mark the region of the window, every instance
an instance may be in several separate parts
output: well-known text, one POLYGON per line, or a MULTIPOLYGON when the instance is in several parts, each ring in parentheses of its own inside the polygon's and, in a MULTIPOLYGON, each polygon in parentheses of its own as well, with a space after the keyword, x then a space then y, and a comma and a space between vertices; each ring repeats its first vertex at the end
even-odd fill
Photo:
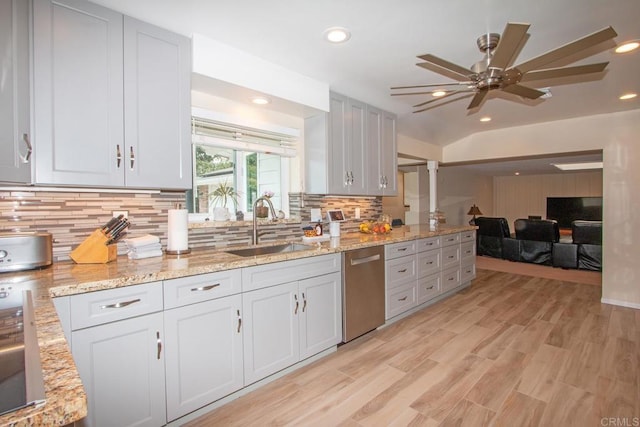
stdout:
POLYGON ((288 217, 289 158, 296 155, 294 139, 289 135, 260 131, 253 129, 234 127, 230 125, 202 119, 193 118, 193 190, 186 195, 191 213, 213 214, 213 209, 217 207, 226 207, 232 214, 239 210, 245 214, 245 220, 252 217, 253 201, 266 193, 272 194, 271 200, 276 211, 281 209, 288 217))

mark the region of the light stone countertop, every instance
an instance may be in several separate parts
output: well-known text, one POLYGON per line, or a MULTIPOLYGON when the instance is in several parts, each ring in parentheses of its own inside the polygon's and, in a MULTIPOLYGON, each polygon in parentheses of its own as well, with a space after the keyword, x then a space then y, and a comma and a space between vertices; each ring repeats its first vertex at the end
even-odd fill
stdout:
MULTIPOLYGON (((55 263, 46 269, 0 274, 0 286, 15 283, 26 284, 33 292, 41 359, 45 383, 46 404, 38 408, 30 407, 0 416, 0 426, 11 425, 65 425, 85 417, 87 410, 85 393, 63 333, 61 325, 52 302, 52 298, 207 273, 231 269, 344 251, 366 247, 405 241, 472 230, 477 227, 441 225, 432 228, 426 225, 396 227, 388 234, 380 235, 357 233, 344 233, 338 238, 333 238, 327 242, 307 244, 318 247, 312 250, 247 257, 243 257, 223 252, 232 248, 216 249, 197 249, 186 255, 157 257, 139 260, 130 260, 125 256, 121 256, 114 262, 106 264, 76 264, 70 261, 55 263)), ((265 242, 264 247, 283 242, 265 242)), ((301 237, 294 241, 301 244, 301 237)))

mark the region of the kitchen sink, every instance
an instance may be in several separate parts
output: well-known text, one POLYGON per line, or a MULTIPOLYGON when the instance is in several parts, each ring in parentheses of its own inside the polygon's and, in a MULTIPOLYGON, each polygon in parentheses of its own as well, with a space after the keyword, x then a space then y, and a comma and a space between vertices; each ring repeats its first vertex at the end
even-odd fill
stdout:
POLYGON ((293 243, 288 243, 286 244, 281 244, 269 246, 258 246, 224 251, 227 253, 245 257, 257 256, 282 253, 287 253, 312 250, 316 247, 303 244, 293 243))

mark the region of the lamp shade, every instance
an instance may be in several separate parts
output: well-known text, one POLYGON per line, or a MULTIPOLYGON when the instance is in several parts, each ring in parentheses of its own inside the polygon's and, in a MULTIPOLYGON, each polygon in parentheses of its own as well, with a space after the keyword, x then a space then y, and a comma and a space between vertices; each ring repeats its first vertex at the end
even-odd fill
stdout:
POLYGON ((470 209, 467 215, 483 215, 479 208, 474 204, 470 209))

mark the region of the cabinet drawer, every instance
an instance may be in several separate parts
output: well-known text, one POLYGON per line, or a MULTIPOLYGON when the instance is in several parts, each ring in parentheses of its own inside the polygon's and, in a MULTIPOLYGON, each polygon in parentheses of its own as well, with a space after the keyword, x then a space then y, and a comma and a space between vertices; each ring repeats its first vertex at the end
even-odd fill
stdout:
POLYGON ((442 285, 442 292, 446 292, 454 288, 458 287, 461 283, 461 270, 459 266, 455 268, 449 269, 442 272, 441 287, 442 285))
POLYGON ((72 331, 88 327, 163 310, 163 296, 162 282, 149 283, 70 296, 71 324, 72 331))
POLYGON ((241 269, 234 269, 225 271, 204 274, 167 280, 164 281, 164 304, 166 309, 178 307, 190 304, 214 299, 234 294, 241 293, 241 269))
POLYGON ((460 258, 460 245, 450 246, 442 248, 442 268, 445 269, 455 266, 459 266, 460 258))
POLYGON ((449 234, 441 236, 441 243, 443 247, 453 245, 459 244, 460 242, 460 233, 456 233, 454 234, 449 234))
POLYGON ((476 254, 476 245, 475 241, 471 241, 469 242, 465 242, 460 245, 461 247, 461 258, 463 261, 469 259, 470 258, 474 258, 476 254))
POLYGON ((432 274, 440 272, 441 268, 441 251, 439 249, 418 253, 416 257, 417 259, 417 277, 423 277, 432 274))
POLYGON ((387 289, 393 288, 408 282, 409 281, 415 281, 416 277, 416 261, 415 256, 407 256, 387 261, 385 263, 385 283, 387 289))
POLYGON ((475 242, 476 238, 476 231, 474 230, 468 230, 470 231, 465 231, 460 233, 461 237, 461 242, 471 242, 471 241, 475 242))
POLYGON ((472 264, 464 265, 461 268, 461 283, 465 283, 475 279, 476 275, 476 268, 475 263, 470 263, 472 264))
POLYGON ((329 254, 327 255, 315 256, 288 261, 278 262, 244 268, 242 270, 242 289, 244 292, 299 280, 320 275, 341 271, 341 254, 329 254))
POLYGON ((416 306, 416 287, 415 283, 410 283, 387 292, 386 305, 386 319, 389 319, 410 309, 416 306))
POLYGON ((432 275, 422 278, 418 280, 417 289, 417 304, 419 305, 435 297, 440 294, 441 290, 441 277, 440 272, 432 275))
POLYGON ((402 242, 385 245, 385 260, 393 259, 404 256, 415 254, 416 250, 416 246, 415 241, 410 241, 402 242))
POLYGON ((437 236, 433 237, 420 239, 416 241, 416 250, 418 253, 434 249, 440 248, 442 245, 442 241, 441 236, 437 236))

